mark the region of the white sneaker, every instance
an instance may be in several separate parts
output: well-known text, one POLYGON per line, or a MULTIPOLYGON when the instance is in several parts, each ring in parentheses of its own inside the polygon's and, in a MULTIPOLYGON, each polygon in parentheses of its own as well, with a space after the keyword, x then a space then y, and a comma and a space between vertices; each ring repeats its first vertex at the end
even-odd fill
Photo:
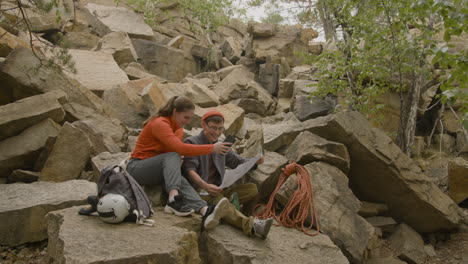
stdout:
POLYGON ((228 199, 226 198, 222 198, 215 207, 212 213, 206 217, 204 224, 204 229, 209 230, 214 229, 219 223, 219 222, 223 217, 227 215, 229 209, 230 203, 228 199))

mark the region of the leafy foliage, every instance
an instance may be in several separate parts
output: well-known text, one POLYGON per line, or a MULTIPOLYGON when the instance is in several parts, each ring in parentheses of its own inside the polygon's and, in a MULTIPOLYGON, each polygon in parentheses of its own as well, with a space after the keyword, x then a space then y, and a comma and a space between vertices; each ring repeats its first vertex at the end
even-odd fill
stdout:
MULTIPOLYGON (((443 102, 461 100, 466 119, 467 106, 467 51, 451 52, 448 42, 453 37, 467 32, 467 18, 466 1, 460 0, 445 1, 429 0, 414 1, 410 0, 362 0, 320 0, 321 5, 326 7, 328 14, 335 29, 334 40, 338 49, 318 56, 314 61, 318 69, 320 78, 318 95, 323 95, 328 93, 350 95, 350 106, 366 113, 377 109, 369 107, 374 98, 389 90, 398 91, 401 95, 402 104, 399 136, 408 137, 414 136, 414 127, 412 132, 407 129, 415 124, 416 115, 412 109, 418 106, 419 95, 434 84, 441 84, 443 102), (443 41, 439 36, 443 35, 443 41)), ((406 151, 409 145, 413 141, 407 137, 400 146, 406 151)))

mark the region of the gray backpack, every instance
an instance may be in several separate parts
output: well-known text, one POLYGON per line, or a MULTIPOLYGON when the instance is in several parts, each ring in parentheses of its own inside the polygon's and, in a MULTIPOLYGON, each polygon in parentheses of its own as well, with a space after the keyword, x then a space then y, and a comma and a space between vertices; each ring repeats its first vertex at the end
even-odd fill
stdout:
POLYGON ((136 223, 150 225, 155 221, 147 219, 154 214, 150 201, 140 185, 129 175, 124 166, 118 165, 112 165, 102 169, 98 182, 98 197, 102 197, 107 194, 118 194, 124 196, 130 205, 129 214, 127 218, 134 219, 136 218, 136 223))

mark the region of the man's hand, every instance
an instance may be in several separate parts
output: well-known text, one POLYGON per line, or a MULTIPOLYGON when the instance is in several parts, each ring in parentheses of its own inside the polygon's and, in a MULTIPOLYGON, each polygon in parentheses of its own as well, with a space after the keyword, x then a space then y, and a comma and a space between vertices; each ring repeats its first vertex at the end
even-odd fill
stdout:
POLYGON ((206 184, 205 188, 204 189, 212 196, 216 196, 220 194, 223 189, 213 184, 206 184))
POLYGON ((263 164, 264 162, 264 156, 263 155, 257 160, 256 164, 263 164))

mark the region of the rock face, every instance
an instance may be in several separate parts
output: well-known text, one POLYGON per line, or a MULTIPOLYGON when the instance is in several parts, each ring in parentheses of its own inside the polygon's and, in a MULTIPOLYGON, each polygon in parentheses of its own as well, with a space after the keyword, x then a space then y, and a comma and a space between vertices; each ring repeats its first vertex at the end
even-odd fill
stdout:
MULTIPOLYGON (((41 241, 47 238, 47 224, 45 220, 45 216, 48 212, 73 206, 85 204, 87 196, 96 194, 97 189, 96 184, 82 180, 75 180, 62 183, 39 182, 28 184, 16 183, 18 184, 0 184, 0 223, 0 244, 12 246, 18 245, 29 242, 41 241)), ((74 216, 78 212, 74 209, 74 216)))
POLYGON ((330 240, 326 235, 320 234, 316 236, 308 236, 294 229, 273 226, 270 231, 266 240, 261 240, 247 237, 238 230, 226 225, 221 225, 203 235, 202 239, 206 246, 207 250, 207 263, 223 263, 227 264, 242 263, 298 263, 321 264, 344 264, 349 263, 340 251, 330 240))
POLYGON ((351 185, 355 193, 361 200, 372 201, 385 201, 389 208, 391 215, 398 221, 403 221, 419 232, 431 232, 454 229, 460 222, 460 217, 458 213, 456 204, 437 187, 429 179, 413 161, 399 149, 385 133, 372 127, 360 113, 346 111, 337 114, 308 121, 304 123, 306 130, 330 140, 343 143, 351 154, 351 169, 349 175, 351 185))
MULTIPOLYGON (((194 232, 165 223, 157 223, 154 227, 144 226, 139 226, 134 223, 123 223, 114 225, 103 222, 98 217, 80 216, 76 215, 77 207, 52 212, 47 215, 49 241, 48 248, 48 255, 57 263, 74 263, 78 264, 93 263, 165 263, 200 263, 198 252, 197 239, 198 235, 194 232), (134 248, 128 245, 139 245, 134 248)), ((172 218, 172 224, 177 221, 172 218)))

